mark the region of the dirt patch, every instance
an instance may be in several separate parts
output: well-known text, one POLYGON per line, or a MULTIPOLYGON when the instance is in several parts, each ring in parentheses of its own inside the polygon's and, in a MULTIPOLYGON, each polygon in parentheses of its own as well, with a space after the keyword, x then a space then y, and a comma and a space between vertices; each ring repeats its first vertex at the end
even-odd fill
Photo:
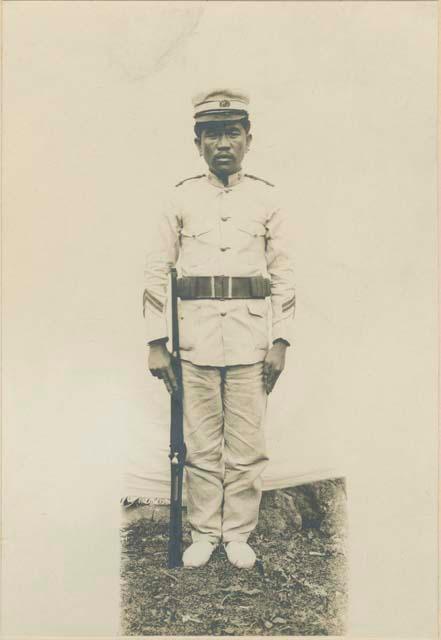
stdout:
MULTIPOLYGON (((346 532, 344 506, 332 480, 320 484, 320 493, 327 498, 321 501, 321 514, 333 513, 333 526, 329 528, 327 519, 310 518, 303 527, 295 489, 289 489, 301 521, 291 513, 278 515, 292 524, 284 528, 271 526, 271 509, 283 510, 286 498, 269 494, 262 504, 262 516, 258 528, 249 539, 259 559, 252 570, 240 570, 230 565, 222 548, 216 550, 207 566, 199 569, 166 569, 167 523, 146 517, 133 520, 122 529, 122 633, 128 635, 343 635, 345 631, 346 596, 346 532)), ((185 525, 184 546, 190 544, 189 527, 185 525)))

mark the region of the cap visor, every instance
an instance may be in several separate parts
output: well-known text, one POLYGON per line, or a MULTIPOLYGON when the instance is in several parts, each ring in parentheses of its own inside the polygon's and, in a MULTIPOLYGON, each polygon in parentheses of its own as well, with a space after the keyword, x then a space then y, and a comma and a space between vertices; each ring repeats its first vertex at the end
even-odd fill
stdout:
POLYGON ((203 112, 194 116, 196 122, 200 123, 205 122, 234 121, 240 120, 246 117, 248 117, 248 113, 245 111, 214 111, 210 112, 203 112))

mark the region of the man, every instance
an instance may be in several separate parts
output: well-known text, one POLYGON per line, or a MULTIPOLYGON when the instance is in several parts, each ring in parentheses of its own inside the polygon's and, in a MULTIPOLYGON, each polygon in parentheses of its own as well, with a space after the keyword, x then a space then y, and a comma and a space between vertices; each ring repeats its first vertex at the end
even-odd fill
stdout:
POLYGON ((164 214, 154 249, 149 255, 145 274, 144 313, 147 321, 150 372, 164 381, 170 394, 177 388, 166 343, 168 339, 165 308, 169 272, 179 259, 179 324, 183 379, 184 433, 187 448, 186 471, 188 516, 193 542, 183 555, 184 567, 205 566, 217 544, 223 541, 229 561, 240 569, 254 566, 255 554, 246 541, 257 523, 261 492, 261 476, 268 459, 265 449, 263 426, 267 397, 284 367, 295 303, 292 267, 287 244, 286 219, 272 184, 242 172, 242 161, 251 144, 248 97, 241 92, 224 89, 208 92, 194 98, 195 145, 208 166, 208 173, 184 180, 178 184, 164 214), (272 346, 269 345, 269 300, 272 320, 272 346))

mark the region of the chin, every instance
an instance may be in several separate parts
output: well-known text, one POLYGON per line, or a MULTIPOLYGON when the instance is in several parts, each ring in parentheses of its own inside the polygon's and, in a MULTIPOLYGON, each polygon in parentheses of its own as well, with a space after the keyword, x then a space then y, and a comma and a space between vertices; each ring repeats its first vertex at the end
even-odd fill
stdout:
POLYGON ((229 175, 233 174, 237 172, 236 168, 230 165, 224 166, 226 165, 218 166, 216 164, 214 168, 213 166, 213 171, 218 174, 225 175, 229 175))

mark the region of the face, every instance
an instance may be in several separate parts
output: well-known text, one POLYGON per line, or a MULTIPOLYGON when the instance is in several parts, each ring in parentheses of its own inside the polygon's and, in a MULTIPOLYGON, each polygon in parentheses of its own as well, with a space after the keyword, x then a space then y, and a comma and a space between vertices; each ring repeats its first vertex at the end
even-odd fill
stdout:
POLYGON ((200 139, 195 140, 201 156, 203 156, 211 171, 219 175, 230 175, 239 171, 244 156, 248 149, 251 142, 251 134, 247 133, 241 123, 231 122, 221 122, 217 123, 211 123, 203 129, 200 139))

